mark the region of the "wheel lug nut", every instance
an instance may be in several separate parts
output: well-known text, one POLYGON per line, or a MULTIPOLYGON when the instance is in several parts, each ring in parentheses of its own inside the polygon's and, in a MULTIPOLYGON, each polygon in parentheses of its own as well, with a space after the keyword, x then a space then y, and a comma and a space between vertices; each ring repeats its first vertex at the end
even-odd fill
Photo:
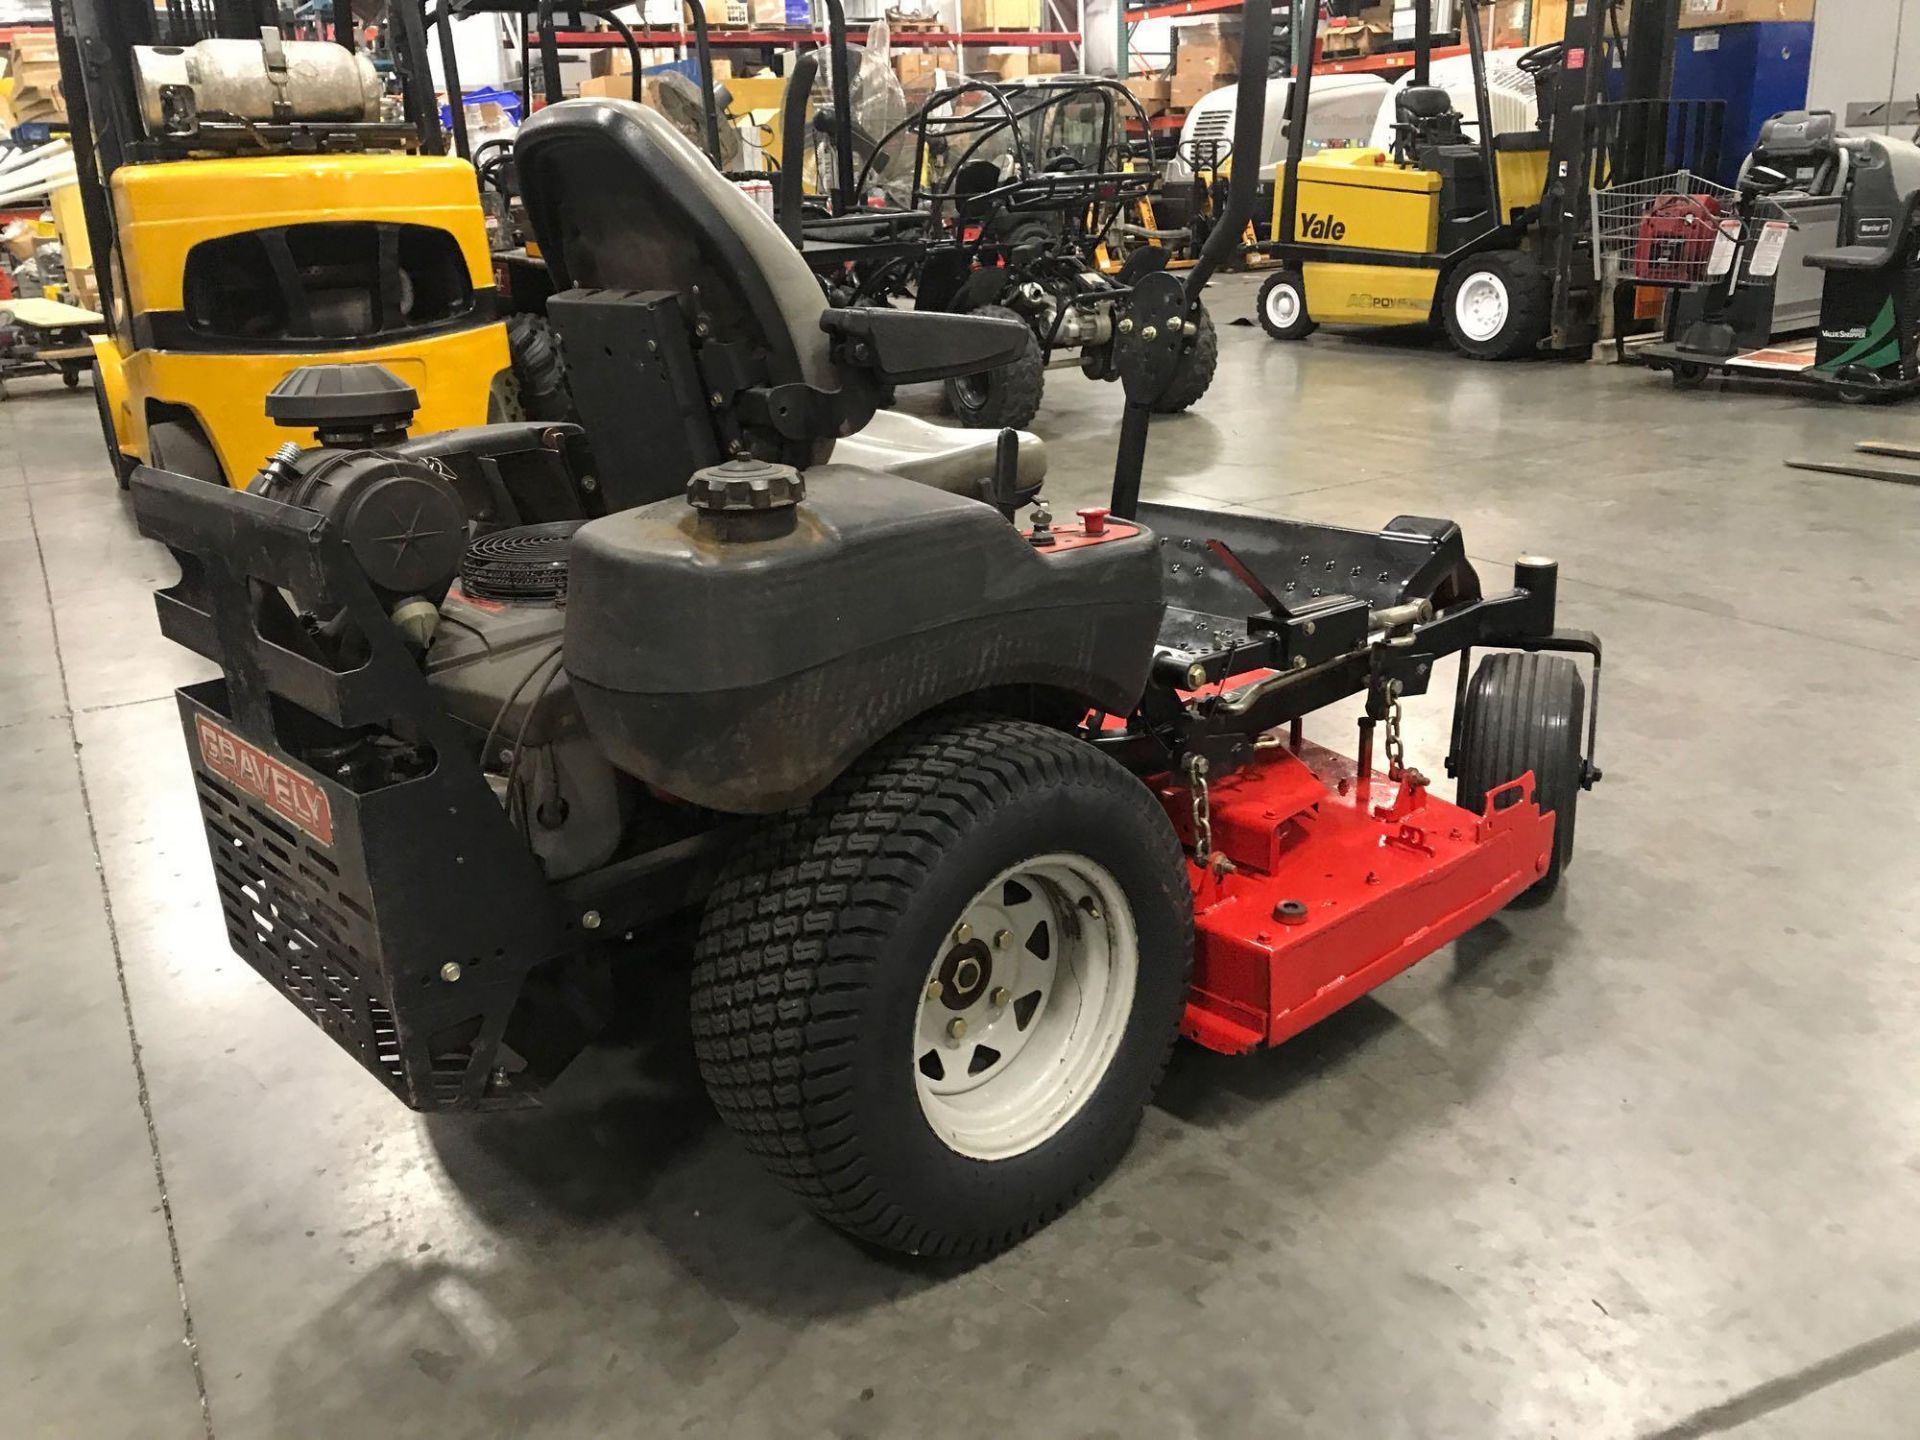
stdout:
POLYGON ((970 924, 964 921, 955 928, 953 935, 955 943, 963 944, 971 940, 973 934, 970 924))
POLYGON ((928 984, 926 991, 926 997, 930 1000, 938 1000, 944 992, 944 984, 938 979, 933 979, 928 984))
POLYGON ((1011 944, 1013 936, 1011 931, 1007 929, 1001 929, 995 933, 992 941, 994 950, 1004 950, 1011 944))
POLYGON ((948 1023, 947 1032, 950 1038, 957 1040, 964 1038, 968 1028, 966 1020, 962 1017, 956 1017, 948 1023))
POLYGON ((991 1004, 996 1008, 1004 1008, 1010 1000, 1010 992, 1005 986, 993 988, 990 997, 991 1004))

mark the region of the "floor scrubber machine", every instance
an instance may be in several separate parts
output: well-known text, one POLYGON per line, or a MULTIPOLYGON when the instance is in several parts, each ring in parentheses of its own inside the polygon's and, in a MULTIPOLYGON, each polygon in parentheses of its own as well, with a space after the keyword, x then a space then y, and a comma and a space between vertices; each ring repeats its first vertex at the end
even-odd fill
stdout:
MULTIPOLYGON (((183 578, 158 598, 163 631, 222 670, 178 697, 220 901, 233 947, 404 1102, 421 1110, 482 1108, 530 1100, 594 1033, 610 966, 674 963, 677 916, 698 916, 689 1024, 716 1110, 773 1174, 823 1217, 868 1242, 924 1255, 978 1257, 1013 1244, 1078 1201, 1125 1152, 1178 1035, 1236 1054, 1284 1041, 1521 897, 1553 888, 1572 854, 1576 800, 1593 781, 1599 641, 1556 625, 1556 565, 1531 557, 1487 587, 1451 521, 1404 516, 1373 532, 1140 502, 1149 421, 1195 337, 1199 290, 1241 233, 1257 172, 1234 175, 1231 215, 1192 271, 1140 278, 1119 360, 1126 403, 1110 503, 1058 519, 1019 487, 1013 432, 981 497, 833 462, 833 446, 883 390, 1025 337, 995 318, 827 307, 804 262, 761 210, 727 183, 663 185, 685 140, 652 111, 610 98, 553 105, 523 127, 517 153, 528 211, 559 285, 549 310, 573 360, 583 425, 509 425, 408 437, 406 385, 374 367, 313 366, 275 388, 268 413, 319 441, 276 453, 245 492, 143 468, 132 484, 139 525, 179 555, 183 578), (1450 655, 1462 662, 1451 743, 1458 795, 1447 801, 1402 757, 1400 714, 1450 655), (1364 695, 1357 759, 1304 741, 1301 716, 1364 695)), ((1265 57, 1270 0, 1249 0, 1244 45, 1265 57)), ((1249 86, 1239 133, 1258 136, 1260 91, 1249 86)))

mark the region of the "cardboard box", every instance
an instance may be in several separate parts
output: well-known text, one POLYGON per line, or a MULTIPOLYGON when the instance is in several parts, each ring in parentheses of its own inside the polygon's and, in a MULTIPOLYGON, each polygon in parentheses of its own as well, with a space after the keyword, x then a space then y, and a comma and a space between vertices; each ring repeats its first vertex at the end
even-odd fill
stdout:
POLYGON ((788 23, 787 0, 749 0, 750 20, 754 26, 764 26, 783 27, 788 23))
POLYGON ((1177 111, 1189 110, 1202 98, 1213 91, 1236 82, 1238 73, 1231 69, 1220 70, 1184 68, 1175 72, 1170 84, 1169 109, 1177 111))
POLYGON ((1681 29, 1700 28, 1732 24, 1784 21, 1789 22, 1812 22, 1815 18, 1815 0, 1681 0, 1679 23, 1681 29))
POLYGON ((895 51, 892 56, 893 69, 903 88, 911 93, 922 93, 932 90, 937 72, 944 70, 952 74, 958 74, 959 64, 955 51, 946 48, 917 47, 895 51))
POLYGON ((1529 46, 1532 0, 1480 0, 1480 20, 1485 44, 1488 49, 1529 46))
MULTIPOLYGON (((623 75, 590 77, 582 83, 579 93, 582 97, 595 96, 622 99, 633 99, 631 72, 623 75)), ((643 76, 641 80, 641 103, 658 108, 659 78, 651 76, 643 76)))
POLYGON ((52 34, 28 33, 15 38, 8 55, 7 74, 12 81, 8 105, 15 123, 46 122, 64 123, 67 118, 56 46, 52 34))
POLYGON ((960 26, 966 32, 997 30, 1038 31, 1041 27, 1041 0, 960 0, 960 26))
POLYGON ((1127 79, 1127 88, 1139 102, 1148 119, 1164 113, 1171 104, 1171 80, 1169 76, 1135 77, 1127 79))
POLYGON ((1392 35, 1391 26, 1359 21, 1336 26, 1328 25, 1321 32, 1321 53, 1330 59, 1359 57, 1369 55, 1382 48, 1392 35))
POLYGON ((997 49, 987 51, 968 66, 968 74, 991 74, 1003 82, 1035 76, 1063 73, 1061 58, 1055 54, 1016 49, 997 49))

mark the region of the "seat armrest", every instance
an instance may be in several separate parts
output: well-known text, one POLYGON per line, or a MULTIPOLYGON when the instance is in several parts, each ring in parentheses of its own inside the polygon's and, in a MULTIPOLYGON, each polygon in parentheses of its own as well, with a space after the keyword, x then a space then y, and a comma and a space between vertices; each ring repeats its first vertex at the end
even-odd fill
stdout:
POLYGON ((1017 361, 1031 342, 1031 333, 1023 323, 994 317, 858 307, 828 310, 821 315, 821 328, 832 337, 836 358, 843 364, 867 372, 885 384, 910 384, 978 373, 1017 361))

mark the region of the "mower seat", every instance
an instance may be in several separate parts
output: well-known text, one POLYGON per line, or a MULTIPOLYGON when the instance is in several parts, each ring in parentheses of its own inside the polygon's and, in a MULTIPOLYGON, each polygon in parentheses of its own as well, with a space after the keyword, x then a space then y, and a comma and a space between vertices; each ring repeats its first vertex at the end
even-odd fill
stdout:
MULTIPOLYGON (((823 463, 873 415, 893 378, 870 364, 877 347, 838 344, 822 323, 829 310, 817 278, 780 228, 659 113, 629 101, 595 97, 549 105, 522 127, 516 143, 517 167, 529 217, 559 291, 550 311, 565 343, 572 325, 613 358, 621 349, 622 304, 635 314, 651 303, 654 319, 677 296, 690 346, 697 340, 697 368, 684 370, 698 396, 720 396, 714 405, 679 405, 683 432, 695 437, 677 464, 663 463, 658 416, 638 413, 637 387, 575 385, 575 397, 608 488, 631 503, 678 493, 691 471, 743 441, 753 453, 802 465, 823 463), (613 467, 645 469, 645 475, 608 476, 613 467)), ((995 432, 952 431, 944 442, 891 424, 866 442, 862 462, 878 469, 900 469, 957 492, 984 497, 995 432)), ((970 352, 959 373, 981 368, 980 355, 1028 343, 1024 327, 983 317, 889 311, 890 322, 917 326, 913 347, 921 359, 970 352)), ((646 349, 665 363, 669 337, 654 329, 646 349)))

